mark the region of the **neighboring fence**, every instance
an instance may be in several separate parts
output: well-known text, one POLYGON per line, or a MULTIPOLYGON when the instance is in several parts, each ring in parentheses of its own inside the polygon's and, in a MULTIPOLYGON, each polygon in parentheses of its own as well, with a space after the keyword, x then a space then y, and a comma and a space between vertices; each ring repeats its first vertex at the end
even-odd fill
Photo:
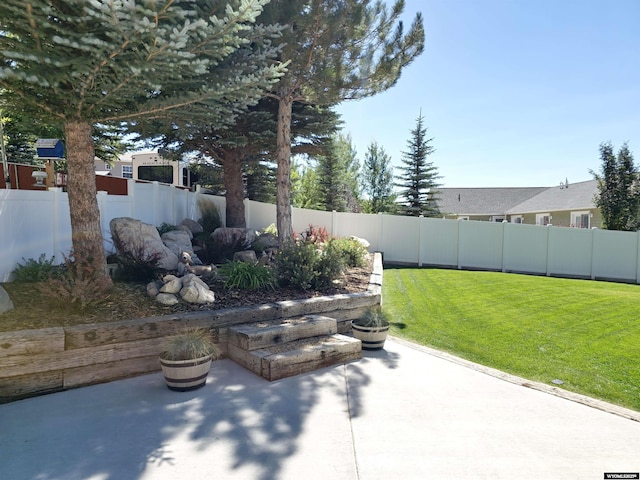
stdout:
MULTIPOLYGON (((334 236, 359 236, 371 242, 371 251, 383 252, 385 262, 467 269, 476 269, 610 280, 640 283, 640 235, 636 232, 622 232, 502 223, 421 218, 386 215, 342 213, 293 208, 292 221, 294 230, 299 233, 310 225, 323 226, 334 236)), ((11 272, 22 259, 37 258, 43 253, 49 258, 54 255, 61 261, 61 253, 68 254, 71 248, 71 234, 67 194, 58 189, 43 191, 0 190, 0 281, 8 281, 11 272)), ((198 201, 214 202, 225 220, 225 198, 196 193, 157 183, 142 184, 129 180, 128 195, 109 195, 104 192, 97 193, 106 251, 113 252, 108 222, 114 217, 131 217, 156 226, 166 223, 175 224, 186 218, 199 219, 198 201)), ((248 227, 259 230, 276 222, 276 206, 245 200, 245 213, 248 227)))

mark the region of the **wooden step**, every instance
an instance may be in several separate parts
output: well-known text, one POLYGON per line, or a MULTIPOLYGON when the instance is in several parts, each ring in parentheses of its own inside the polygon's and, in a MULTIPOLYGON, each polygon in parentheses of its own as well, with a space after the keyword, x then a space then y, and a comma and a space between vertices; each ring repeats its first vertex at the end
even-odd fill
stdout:
POLYGON ((270 381, 313 371, 317 369, 361 359, 363 354, 360 340, 341 334, 334 334, 297 340, 268 347, 249 351, 230 343, 228 355, 231 359, 244 367, 270 381))
POLYGON ((233 345, 247 351, 255 350, 282 344, 301 339, 326 335, 331 335, 337 333, 337 323, 335 319, 329 317, 316 315, 305 316, 287 319, 280 319, 276 321, 267 321, 238 325, 229 328, 229 346, 233 345))

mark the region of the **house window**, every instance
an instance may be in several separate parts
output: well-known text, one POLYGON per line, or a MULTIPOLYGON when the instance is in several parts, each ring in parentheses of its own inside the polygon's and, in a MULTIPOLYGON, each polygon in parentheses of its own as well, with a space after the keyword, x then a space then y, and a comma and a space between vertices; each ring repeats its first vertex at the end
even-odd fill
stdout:
POLYGON ((505 219, 505 217, 503 216, 492 216, 491 219, 494 222, 503 222, 505 219))
POLYGON ((133 177, 133 167, 130 165, 123 165, 122 168, 122 175, 124 178, 128 178, 132 179, 133 177))
POLYGON ((112 165, 108 163, 105 163, 104 168, 105 166, 105 170, 110 171, 108 170, 112 170, 112 165))
POLYGON ((586 229, 590 228, 590 220, 591 216, 589 211, 584 211, 582 212, 572 212, 571 215, 572 222, 572 226, 578 228, 586 228, 586 229))
POLYGON ((522 215, 519 215, 515 216, 511 216, 511 222, 517 224, 522 224, 523 222, 523 217, 522 215))
POLYGON ((551 222, 551 217, 550 213, 544 213, 540 214, 536 214, 536 224, 545 226, 550 224, 551 222))

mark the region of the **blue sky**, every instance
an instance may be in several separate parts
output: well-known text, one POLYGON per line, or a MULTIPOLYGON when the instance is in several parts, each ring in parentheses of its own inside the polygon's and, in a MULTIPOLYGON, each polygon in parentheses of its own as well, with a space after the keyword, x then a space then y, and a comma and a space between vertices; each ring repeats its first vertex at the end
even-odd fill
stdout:
POLYGON ((640 162, 640 0, 406 0, 405 17, 408 24, 418 10, 423 13, 426 36, 425 52, 408 67, 395 87, 374 97, 342 104, 338 109, 362 162, 369 143, 376 140, 391 157, 394 166, 398 165, 421 109, 435 150, 430 159, 438 169, 444 187, 554 186, 567 179, 574 182, 593 179, 588 170, 600 170, 598 144, 611 140, 616 150, 626 141, 634 155, 637 166, 640 162))

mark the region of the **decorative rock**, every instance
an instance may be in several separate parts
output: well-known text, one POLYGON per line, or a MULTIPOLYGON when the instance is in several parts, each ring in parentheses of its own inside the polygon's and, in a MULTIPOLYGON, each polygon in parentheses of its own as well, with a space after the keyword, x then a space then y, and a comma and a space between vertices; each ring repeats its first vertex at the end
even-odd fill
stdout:
POLYGON ((192 236, 191 233, 183 230, 173 230, 163 234, 161 238, 163 243, 179 258, 183 251, 189 253, 191 257, 191 261, 195 264, 203 264, 193 251, 193 247, 191 241, 192 236))
POLYGON ((168 293, 159 293, 155 298, 157 302, 163 305, 170 306, 177 304, 179 301, 176 297, 175 295, 168 293))
POLYGON ((0 285, 0 314, 1 314, 5 313, 14 309, 14 305, 9 296, 7 292, 0 285))
POLYGON ((183 231, 187 233, 190 239, 193 239, 193 234, 189 228, 190 227, 188 227, 184 225, 179 225, 175 227, 177 231, 183 231))
POLYGON ((370 246, 370 242, 365 239, 355 236, 351 236, 350 238, 357 241, 367 249, 369 249, 371 245, 370 246))
POLYGON ((211 238, 214 244, 214 249, 224 250, 228 250, 232 249, 241 250, 247 249, 251 245, 255 239, 255 231, 250 229, 242 228, 235 228, 219 227, 211 234, 211 238))
POLYGON ((182 279, 177 277, 173 275, 166 275, 163 279, 164 284, 160 287, 159 291, 162 293, 176 294, 180 292, 183 286, 182 279))
POLYGON ((161 285, 156 281, 152 281, 146 286, 147 293, 150 297, 154 298, 160 293, 159 289, 161 285))
POLYGON ((251 248, 256 251, 265 251, 278 248, 279 244, 277 236, 270 233, 263 233, 257 237, 255 241, 252 243, 251 248))
POLYGON ((181 225, 188 227, 190 231, 191 231, 193 235, 196 235, 203 232, 203 227, 198 222, 193 220, 189 218, 184 218, 186 219, 182 220, 181 225))
POLYGON ((143 260, 158 256, 157 266, 162 269, 169 270, 176 270, 179 257, 163 244, 157 229, 153 226, 128 217, 113 218, 110 222, 110 230, 115 244, 135 257, 143 260))
POLYGON ((215 295, 202 280, 193 274, 187 274, 182 279, 183 283, 183 287, 180 294, 184 301, 191 303, 202 304, 213 303, 215 300, 215 295))
POLYGON ((247 263, 254 263, 254 265, 257 261, 257 257, 256 254, 254 250, 246 250, 244 251, 236 252, 233 257, 234 262, 235 261, 239 261, 247 263))

